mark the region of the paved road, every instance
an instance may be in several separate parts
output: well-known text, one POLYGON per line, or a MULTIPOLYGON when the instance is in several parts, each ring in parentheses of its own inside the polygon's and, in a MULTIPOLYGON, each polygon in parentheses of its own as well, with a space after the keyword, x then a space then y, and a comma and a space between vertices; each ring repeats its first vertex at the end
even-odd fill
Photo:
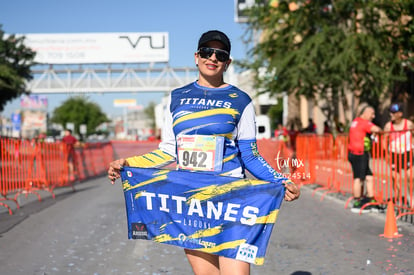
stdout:
MULTIPOLYGON (((104 178, 98 178, 76 185, 77 192, 72 192, 70 188, 58 190, 56 199, 52 199, 42 192, 45 199, 40 203, 31 197, 21 196, 22 208, 11 217, 4 210, 0 214, 0 275, 77 274, 99 275, 128 274, 192 274, 182 249, 167 245, 162 245, 147 241, 128 241, 123 196, 120 184, 113 186, 104 178)), ((378 236, 384 232, 385 214, 371 214, 358 215, 342 208, 345 202, 332 197, 326 197, 323 201, 319 201, 319 193, 312 197, 312 190, 308 187, 304 187, 299 201, 283 204, 268 249, 264 266, 252 266, 252 274, 293 274, 297 275, 318 274, 414 274, 414 225, 399 222, 399 231, 405 236, 395 239, 385 239, 378 236)))

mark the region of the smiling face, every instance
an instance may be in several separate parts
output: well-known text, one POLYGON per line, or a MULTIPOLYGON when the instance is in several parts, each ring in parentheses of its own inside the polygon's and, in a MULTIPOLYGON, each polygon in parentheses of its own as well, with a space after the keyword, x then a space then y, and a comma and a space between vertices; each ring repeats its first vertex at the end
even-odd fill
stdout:
MULTIPOLYGON (((210 86, 217 87, 223 84, 223 75, 226 70, 228 65, 231 63, 231 59, 222 62, 217 59, 216 53, 214 53, 209 57, 205 58, 201 57, 198 51, 195 55, 195 62, 198 66, 199 71, 200 75, 199 80, 199 84, 203 86, 210 86)), ((224 45, 220 42, 216 41, 211 41, 202 46, 217 49, 224 49, 224 45)))

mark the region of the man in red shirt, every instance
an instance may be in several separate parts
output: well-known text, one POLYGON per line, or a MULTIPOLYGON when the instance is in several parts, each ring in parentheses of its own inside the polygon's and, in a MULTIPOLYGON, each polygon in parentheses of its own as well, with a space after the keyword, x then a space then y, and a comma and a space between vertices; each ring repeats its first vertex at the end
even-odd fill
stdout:
POLYGON ((369 154, 370 148, 366 148, 366 142, 367 134, 378 133, 382 129, 371 122, 375 117, 375 111, 371 106, 367 105, 362 108, 358 117, 353 120, 350 129, 349 134, 348 155, 348 159, 351 164, 353 173, 353 190, 354 203, 351 211, 355 213, 368 212, 371 210, 366 208, 361 211, 361 207, 366 203, 371 202, 375 202, 372 172, 369 166, 369 160, 370 156, 369 154), (363 199, 361 197, 363 194, 363 184, 366 180, 367 194, 367 198, 363 199))
POLYGON ((66 148, 67 156, 69 171, 69 178, 70 180, 74 180, 74 176, 75 156, 75 145, 77 145, 78 141, 72 134, 72 132, 70 129, 66 129, 65 132, 63 139, 62 137, 62 142, 67 146, 66 148))

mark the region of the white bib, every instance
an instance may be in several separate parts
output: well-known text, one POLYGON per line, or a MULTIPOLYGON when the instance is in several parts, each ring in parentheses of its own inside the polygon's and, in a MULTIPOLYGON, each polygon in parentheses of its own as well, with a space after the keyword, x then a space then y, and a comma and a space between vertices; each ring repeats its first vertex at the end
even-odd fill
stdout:
POLYGON ((222 171, 223 157, 224 137, 219 136, 201 135, 181 135, 177 137, 177 146, 178 168, 181 169, 197 171, 222 171))

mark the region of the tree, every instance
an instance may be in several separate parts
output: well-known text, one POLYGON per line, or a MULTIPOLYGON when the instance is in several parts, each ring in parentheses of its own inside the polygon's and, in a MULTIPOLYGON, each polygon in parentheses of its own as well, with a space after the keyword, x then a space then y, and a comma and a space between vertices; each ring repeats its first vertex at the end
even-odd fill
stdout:
POLYGON ((0 24, 0 111, 2 111, 7 102, 23 94, 27 94, 30 92, 26 90, 26 81, 31 80, 32 78, 30 67, 35 64, 34 62, 35 52, 24 46, 24 37, 17 37, 13 35, 6 36, 0 24))
POLYGON ((260 33, 260 41, 250 50, 248 60, 241 62, 242 67, 256 71, 264 67, 268 70, 264 78, 257 74, 255 81, 257 87, 269 91, 272 95, 286 91, 290 95, 303 95, 319 104, 323 104, 322 109, 330 116, 336 112, 337 102, 343 102, 348 109, 344 91, 353 91, 357 99, 369 102, 377 106, 383 97, 398 94, 399 83, 407 81, 406 70, 413 70, 414 21, 412 16, 414 12, 414 1, 379 0, 375 1, 355 0, 321 0, 317 1, 272 1, 266 4, 256 4, 249 12, 249 21, 247 35, 250 39, 260 33))
POLYGON ((75 127, 75 133, 79 134, 79 126, 84 123, 87 127, 87 136, 95 132, 96 127, 105 122, 110 122, 106 115, 102 112, 100 107, 95 103, 87 101, 89 100, 84 96, 75 96, 77 97, 72 97, 63 102, 62 105, 54 109, 51 121, 52 122, 60 124, 65 128, 67 123, 74 123, 75 127))

